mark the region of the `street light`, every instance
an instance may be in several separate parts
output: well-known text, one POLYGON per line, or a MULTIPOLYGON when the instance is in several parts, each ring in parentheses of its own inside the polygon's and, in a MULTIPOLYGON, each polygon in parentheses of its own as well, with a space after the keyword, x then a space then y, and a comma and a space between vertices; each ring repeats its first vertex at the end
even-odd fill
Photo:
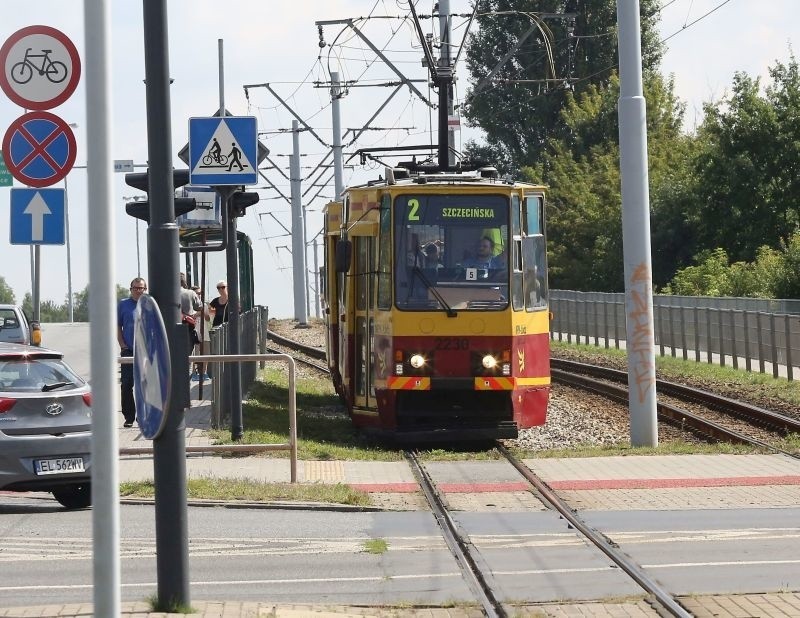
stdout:
MULTIPOLYGON (((137 277, 141 277, 140 251, 139 232, 139 218, 136 221, 136 249, 137 271, 137 277)), ((145 200, 144 196, 136 195, 138 196, 123 196, 122 200, 129 201, 133 201, 135 202, 145 200)))

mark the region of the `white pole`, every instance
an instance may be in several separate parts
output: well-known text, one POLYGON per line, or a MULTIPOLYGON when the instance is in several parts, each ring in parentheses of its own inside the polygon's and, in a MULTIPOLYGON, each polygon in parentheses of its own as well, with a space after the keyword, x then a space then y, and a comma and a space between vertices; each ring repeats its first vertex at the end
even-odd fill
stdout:
POLYGON ((306 295, 307 291, 306 286, 307 280, 305 251, 305 231, 301 192, 301 175, 299 133, 299 124, 297 120, 292 120, 293 154, 291 159, 290 174, 291 192, 293 279, 295 319, 302 325, 307 325, 306 295))
POLYGON ((333 146, 334 174, 335 193, 334 200, 337 201, 342 199, 342 193, 344 192, 343 175, 342 142, 340 114, 340 100, 342 96, 340 85, 338 72, 331 72, 331 95, 333 146))
POLYGON ((64 196, 65 212, 65 237, 67 257, 68 308, 68 322, 74 323, 74 304, 72 284, 71 263, 70 227, 69 218, 68 185, 67 176, 64 176, 64 188, 65 192, 64 196))
POLYGON ((111 61, 110 26, 110 0, 84 0, 84 23, 86 58, 87 134, 87 153, 90 289, 89 306, 91 367, 94 415, 92 421, 92 500, 94 616, 120 616, 119 492, 117 416, 112 411, 116 409, 115 389, 117 372, 116 351, 116 306, 114 274, 115 266, 112 232, 115 228, 114 209, 108 207, 113 201, 113 175, 110 72, 111 61))
POLYGON ((623 241, 626 311, 627 346, 631 442, 633 446, 658 446, 656 387, 655 382, 655 356, 648 181, 646 107, 642 84, 640 16, 639 0, 617 0, 620 71, 619 125, 623 224, 623 241))

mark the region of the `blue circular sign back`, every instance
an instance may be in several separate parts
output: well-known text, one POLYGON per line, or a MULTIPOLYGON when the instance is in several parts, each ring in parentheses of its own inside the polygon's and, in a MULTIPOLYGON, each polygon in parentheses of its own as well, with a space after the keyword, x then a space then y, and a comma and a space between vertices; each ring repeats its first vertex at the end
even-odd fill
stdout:
POLYGON ((163 428, 168 412, 171 378, 171 365, 170 354, 165 327, 158 305, 151 295, 143 294, 138 301, 134 321, 134 344, 133 351, 134 395, 138 425, 145 438, 154 439, 159 436, 163 428))

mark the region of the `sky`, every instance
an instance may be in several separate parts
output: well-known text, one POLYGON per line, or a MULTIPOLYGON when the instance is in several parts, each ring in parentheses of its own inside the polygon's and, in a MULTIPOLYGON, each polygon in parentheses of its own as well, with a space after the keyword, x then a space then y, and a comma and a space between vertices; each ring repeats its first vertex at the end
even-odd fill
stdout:
MULTIPOLYGON (((324 144, 307 131, 300 133, 303 177, 308 176, 331 146, 331 112, 328 90, 313 83, 328 81, 330 71, 339 71, 342 79, 358 81, 341 101, 342 130, 362 128, 395 88, 373 85, 398 79, 351 31, 339 25, 326 25, 322 34, 327 45, 322 50, 315 21, 387 15, 393 18, 356 22, 366 37, 386 53, 408 78, 425 80, 421 49, 409 22, 396 18, 407 15, 407 5, 399 0, 232 0, 226 3, 211 0, 168 0, 172 120, 172 149, 175 155, 188 140, 188 119, 211 116, 219 107, 219 40, 222 40, 225 106, 232 114, 256 116, 260 137, 277 169, 263 169, 268 179, 256 185, 262 201, 237 222, 253 243, 255 267, 255 302, 269 307, 271 317, 294 317, 291 241, 285 231, 292 226, 290 206, 278 193, 289 196, 288 172, 293 112, 307 122, 324 144), (282 102, 265 87, 242 87, 267 83, 282 102)), ((778 60, 786 62, 792 49, 800 44, 800 1, 784 0, 662 0, 660 31, 668 46, 661 65, 664 72, 674 76, 678 97, 685 102, 687 131, 701 122, 703 102, 720 100, 729 91, 736 70, 767 79, 767 69, 778 60)), ((147 158, 142 1, 111 1, 113 158, 145 165, 147 158)), ((73 96, 50 111, 73 125, 78 151, 74 170, 67 177, 70 244, 41 247, 41 299, 63 303, 68 294, 68 252, 73 293, 89 285, 88 226, 86 199, 86 123, 91 114, 86 108, 84 77, 73 96)), ((77 0, 3 0, 2 42, 22 27, 43 23, 64 32, 84 57, 83 3, 77 0)), ((123 174, 115 174, 113 209, 115 222, 111 235, 117 283, 126 287, 133 276, 148 274, 145 225, 125 215, 125 202, 142 193, 124 184, 123 174)), ((364 132, 359 146, 428 143, 431 118, 427 104, 403 88, 371 124, 384 130, 364 132)), ((0 274, 13 289, 19 302, 31 288, 30 247, 9 244, 10 189, 0 188, 0 274)), ((333 186, 311 186, 305 182, 306 236, 310 242, 321 230, 323 206, 334 194, 333 186)), ((375 164, 362 167, 356 157, 345 171, 345 183, 361 183, 382 172, 375 164)), ((0 125, 3 133, 25 111, 0 93, 0 125)), ((222 254, 211 257, 207 288, 225 276, 222 254)), ((480 130, 464 126, 457 138, 457 148, 467 139, 480 139, 480 130)), ((469 82, 462 61, 455 96, 465 96, 469 82)), ((468 13, 470 0, 451 0, 452 12, 468 13)), ((418 0, 418 14, 431 14, 434 0, 418 0)), ((466 19, 454 22, 454 40, 460 42, 466 19)), ((424 82, 415 84, 424 96, 434 95, 424 82)), ((309 270, 314 270, 313 246, 305 259, 309 270)), ((422 20, 426 33, 431 30, 432 20, 422 20)), ((312 288, 310 317, 315 314, 312 288)), ((175 156, 175 167, 185 167, 175 156)))

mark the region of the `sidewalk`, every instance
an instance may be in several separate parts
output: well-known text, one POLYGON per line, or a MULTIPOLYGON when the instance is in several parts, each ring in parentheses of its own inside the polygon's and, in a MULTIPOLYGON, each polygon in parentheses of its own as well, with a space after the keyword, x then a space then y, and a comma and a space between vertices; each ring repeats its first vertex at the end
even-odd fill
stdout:
MULTIPOLYGON (((649 510, 766 507, 792 507, 800 504, 800 461, 779 455, 670 455, 548 459, 526 459, 525 464, 541 477, 576 510, 649 510)), ((426 466, 454 510, 475 511, 498 510, 530 511, 543 508, 516 471, 504 461, 456 461, 452 462, 428 462, 426 466)), ((303 460, 297 462, 297 481, 301 483, 341 483, 371 494, 373 507, 388 510, 421 510, 427 507, 416 480, 407 462, 303 460)), ((289 456, 240 455, 188 454, 186 460, 187 478, 214 478, 245 479, 262 483, 288 483, 292 480, 289 456)), ((195 400, 186 417, 186 446, 213 446, 207 432, 210 427, 211 406, 208 400, 195 400)), ((119 477, 121 482, 153 480, 153 459, 151 454, 120 456, 119 477)), ((136 428, 120 428, 119 441, 121 450, 132 447, 152 447, 152 441, 145 439, 136 428)))

